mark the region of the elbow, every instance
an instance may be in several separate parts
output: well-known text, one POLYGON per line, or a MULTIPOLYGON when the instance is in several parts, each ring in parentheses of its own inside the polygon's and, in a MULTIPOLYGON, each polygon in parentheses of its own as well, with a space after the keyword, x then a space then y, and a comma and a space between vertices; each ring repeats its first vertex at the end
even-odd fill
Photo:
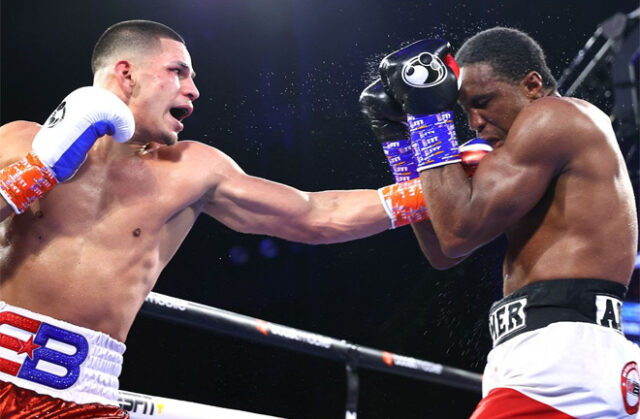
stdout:
POLYGON ((444 255, 449 258, 457 258, 467 255, 466 249, 462 243, 453 240, 441 242, 441 248, 444 255))
POLYGON ((440 259, 430 258, 426 255, 425 255, 431 267, 438 271, 444 271, 449 269, 457 265, 461 261, 457 259, 443 259, 445 258, 440 259))
POLYGON ((453 231, 448 234, 443 235, 440 239, 441 250, 446 257, 454 259, 460 258, 466 256, 474 250, 475 248, 471 239, 471 235, 462 231, 453 231))

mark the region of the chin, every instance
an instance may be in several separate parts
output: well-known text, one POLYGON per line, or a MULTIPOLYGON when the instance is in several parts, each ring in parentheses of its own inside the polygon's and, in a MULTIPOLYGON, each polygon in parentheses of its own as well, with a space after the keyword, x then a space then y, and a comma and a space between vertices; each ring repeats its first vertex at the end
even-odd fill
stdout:
POLYGON ((177 134, 172 132, 173 133, 163 133, 160 137, 159 142, 164 145, 171 146, 177 143, 178 139, 178 135, 177 134))

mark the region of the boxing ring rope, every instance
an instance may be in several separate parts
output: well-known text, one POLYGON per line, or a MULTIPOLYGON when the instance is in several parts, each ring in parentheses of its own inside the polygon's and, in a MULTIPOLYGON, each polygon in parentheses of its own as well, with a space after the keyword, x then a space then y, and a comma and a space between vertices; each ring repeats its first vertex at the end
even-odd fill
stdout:
POLYGON ((357 411, 359 384, 358 369, 363 368, 477 392, 481 393, 481 375, 460 369, 351 343, 344 340, 340 340, 216 308, 152 292, 146 298, 140 312, 151 317, 236 337, 254 342, 261 343, 344 363, 346 368, 347 380, 346 418, 357 418, 357 411))

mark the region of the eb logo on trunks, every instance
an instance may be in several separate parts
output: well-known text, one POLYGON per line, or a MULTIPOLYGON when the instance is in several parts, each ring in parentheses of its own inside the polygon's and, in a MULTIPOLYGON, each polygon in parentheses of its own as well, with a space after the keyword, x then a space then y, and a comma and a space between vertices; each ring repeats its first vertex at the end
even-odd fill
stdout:
POLYGON ((26 380, 56 389, 66 389, 73 385, 79 378, 80 366, 87 356, 89 346, 85 337, 58 327, 8 311, 0 312, 0 327, 6 325, 33 334, 25 341, 0 332, 0 347, 8 349, 19 355, 26 354, 23 360, 18 362, 0 357, 0 371, 26 380), (59 348, 61 350, 55 350, 51 347, 59 348))
POLYGON ((501 342, 504 338, 518 330, 526 327, 526 317, 524 311, 527 302, 527 298, 521 298, 516 300, 510 301, 502 305, 493 308, 489 315, 489 327, 494 346, 501 342))

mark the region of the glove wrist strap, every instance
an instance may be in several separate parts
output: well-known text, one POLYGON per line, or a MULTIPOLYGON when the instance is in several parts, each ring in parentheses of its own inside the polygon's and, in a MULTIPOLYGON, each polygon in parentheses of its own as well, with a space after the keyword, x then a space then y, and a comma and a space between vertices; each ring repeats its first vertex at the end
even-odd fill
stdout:
POLYGON ((426 208, 419 177, 409 181, 390 185, 378 189, 378 193, 384 208, 391 221, 391 227, 392 229, 409 224, 425 220, 429 218, 426 208))
POLYGON ((28 208, 31 203, 42 196, 56 185, 57 181, 52 171, 44 165, 36 155, 30 152, 22 159, 0 170, 0 194, 12 208, 16 214, 21 214, 28 208))
POLYGON ((417 163, 417 172, 445 165, 460 162, 457 138, 453 121, 453 114, 450 110, 436 114, 430 115, 407 115, 414 155, 417 163))
POLYGON ((382 146, 396 183, 400 183, 410 180, 419 176, 414 158, 411 141, 408 139, 401 139, 399 140, 383 142, 382 146))

